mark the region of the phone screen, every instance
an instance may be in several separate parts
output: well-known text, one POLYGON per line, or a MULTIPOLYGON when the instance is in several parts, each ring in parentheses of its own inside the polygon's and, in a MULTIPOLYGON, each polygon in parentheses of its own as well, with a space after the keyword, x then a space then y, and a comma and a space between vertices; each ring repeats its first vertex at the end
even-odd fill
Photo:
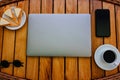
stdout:
POLYGON ((95 12, 95 22, 96 26, 95 24, 96 28, 96 36, 99 37, 109 37, 110 35, 110 13, 109 9, 97 9, 95 12))

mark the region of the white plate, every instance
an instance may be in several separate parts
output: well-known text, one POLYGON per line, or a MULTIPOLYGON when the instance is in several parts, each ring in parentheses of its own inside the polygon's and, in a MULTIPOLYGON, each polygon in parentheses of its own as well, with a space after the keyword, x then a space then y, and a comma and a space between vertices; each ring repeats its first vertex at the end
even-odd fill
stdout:
MULTIPOLYGON (((18 30, 19 29, 25 24, 26 20, 26 15, 24 11, 22 11, 22 15, 23 13, 22 17, 21 22, 19 26, 9 27, 11 26, 6 26, 7 29, 12 30, 18 30)), ((4 14, 2 16, 4 19, 4 14)))
POLYGON ((103 52, 107 50, 111 50, 115 52, 117 55, 117 57, 116 62, 120 63, 120 56, 119 52, 117 48, 113 46, 108 44, 103 44, 105 45, 101 45, 100 48, 99 46, 95 52, 94 58, 96 63, 98 66, 99 67, 104 70, 112 70, 116 68, 119 64, 118 65, 114 65, 111 63, 107 63, 103 60, 102 56, 103 52))

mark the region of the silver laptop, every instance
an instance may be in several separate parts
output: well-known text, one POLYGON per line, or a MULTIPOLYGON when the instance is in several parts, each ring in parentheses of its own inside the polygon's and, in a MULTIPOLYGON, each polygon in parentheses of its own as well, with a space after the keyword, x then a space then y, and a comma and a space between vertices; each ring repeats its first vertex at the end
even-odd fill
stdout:
POLYGON ((90 57, 91 55, 91 23, 90 14, 29 14, 28 25, 28 30, 27 47, 27 56, 63 56, 80 57, 90 57))

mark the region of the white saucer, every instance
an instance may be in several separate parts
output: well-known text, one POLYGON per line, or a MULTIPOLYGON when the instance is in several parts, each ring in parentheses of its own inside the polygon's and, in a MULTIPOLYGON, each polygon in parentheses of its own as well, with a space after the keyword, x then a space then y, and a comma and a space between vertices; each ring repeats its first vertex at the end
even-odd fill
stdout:
POLYGON ((120 56, 119 52, 117 48, 113 46, 108 44, 103 44, 105 45, 101 45, 100 48, 99 46, 95 52, 94 58, 96 63, 98 66, 99 67, 104 70, 113 70, 114 69, 119 65, 120 61, 120 56), (115 52, 117 56, 117 58, 115 62, 119 63, 116 65, 111 64, 113 63, 107 63, 103 60, 102 55, 104 51, 106 51, 107 50, 111 50, 115 52))
MULTIPOLYGON (((26 20, 26 15, 24 11, 23 12, 23 13, 20 25, 19 26, 9 27, 11 26, 6 26, 7 29, 12 30, 18 30, 19 29, 25 24, 26 20)), ((3 16, 1 17, 4 17, 4 13, 3 16)))

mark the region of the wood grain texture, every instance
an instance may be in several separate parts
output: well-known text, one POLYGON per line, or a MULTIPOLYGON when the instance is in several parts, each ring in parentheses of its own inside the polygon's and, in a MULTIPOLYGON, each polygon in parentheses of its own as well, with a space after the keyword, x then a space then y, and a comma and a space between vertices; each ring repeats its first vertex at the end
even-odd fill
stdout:
MULTIPOLYGON (((103 5, 104 10, 105 9, 109 9, 110 11, 110 24, 111 32, 111 36, 107 38, 104 38, 104 43, 106 44, 110 44, 116 47, 116 36, 115 23, 115 15, 114 10, 115 12, 114 7, 114 5, 109 3, 104 2, 103 5)), ((106 71, 105 74, 106 76, 114 74, 118 72, 117 68, 115 69, 110 71, 106 71)))
MULTIPOLYGON (((39 73, 38 75, 39 71, 39 67, 38 69, 39 63, 39 57, 27 57, 27 68, 26 77, 33 80, 38 80, 39 76, 39 73)), ((30 0, 30 13, 40 13, 40 0, 30 0)))
POLYGON ((97 66, 94 60, 94 55, 95 51, 99 46, 103 44, 103 38, 100 38, 96 37, 95 32, 95 10, 97 9, 101 9, 102 7, 102 2, 100 1, 95 0, 91 0, 91 14, 92 18, 91 16, 92 20, 92 23, 91 21, 92 25, 92 72, 91 76, 92 74, 92 79, 99 78, 99 77, 103 77, 104 75, 104 71, 97 66))
MULTIPOLYGON (((90 58, 79 58, 79 80, 90 80, 91 78, 91 71, 90 58)), ((89 0, 78 0, 78 13, 89 14, 89 0)))
POLYGON ((32 58, 34 57, 27 57, 27 67, 26 78, 33 80, 38 80, 38 58, 36 57, 32 58))
MULTIPOLYGON (((78 65, 77 58, 66 57, 66 61, 65 68, 66 69, 65 72, 65 80, 78 80, 78 65)), ((66 0, 66 14, 75 13, 77 13, 77 0, 66 0)))
MULTIPOLYGON (((120 6, 115 6, 115 10, 116 14, 115 19, 116 17, 116 25, 117 37, 117 45, 119 52, 120 50, 120 6)), ((120 70, 120 65, 119 67, 119 72, 120 70)))
MULTIPOLYGON (((64 13, 68 14, 75 13, 91 13, 91 24, 92 32, 91 30, 92 36, 92 58, 80 58, 74 57, 76 58, 69 57, 63 58, 65 57, 52 57, 54 58, 48 57, 26 57, 26 51, 27 31, 27 20, 26 23, 20 30, 15 31, 11 31, 5 28, 1 28, 0 26, 0 61, 5 59, 11 62, 15 59, 19 59, 20 61, 24 62, 24 67, 18 68, 13 67, 12 63, 9 68, 3 69, 2 67, 1 72, 3 72, 25 78, 25 77, 32 80, 89 80, 98 78, 114 74, 118 72, 118 68, 115 69, 111 71, 105 71, 99 68, 96 64, 94 60, 94 54, 96 49, 101 45, 103 45, 103 43, 107 44, 111 44, 118 47, 119 51, 120 49, 120 6, 116 5, 114 6, 113 4, 105 2, 102 3, 100 0, 27 0, 23 2, 19 2, 18 5, 20 7, 26 12, 28 19, 28 14, 33 13, 51 13, 49 14, 53 13, 57 14, 58 13, 64 14, 64 13), (110 19, 111 25, 111 36, 108 38, 99 38, 95 36, 95 10, 97 9, 101 9, 102 7, 103 5, 103 8, 108 9, 110 10, 110 14, 111 20, 110 19), (117 42, 116 40, 117 38, 117 42)), ((13 4, 9 6, 12 6, 17 4, 13 4)), ((120 70, 120 65, 119 67, 119 72, 120 70)), ((3 14, 1 13, 0 13, 1 16, 3 14)))
POLYGON ((60 14, 58 13, 62 14, 65 13, 65 0, 54 0, 54 13, 56 14, 60 14))
POLYGON ((53 57, 53 62, 52 75, 52 80, 64 80, 64 58, 59 58, 61 57, 57 58, 58 57, 54 58, 53 57))
POLYGON ((20 1, 24 1, 22 0, 0 0, 0 7, 3 7, 10 4, 19 2, 20 1))
MULTIPOLYGON (((4 28, 4 33, 3 38, 4 36, 3 41, 3 45, 2 56, 2 60, 7 60, 9 62, 13 62, 14 56, 13 58, 14 54, 14 50, 15 46, 14 47, 15 43, 14 44, 15 40, 15 31, 7 30, 9 29, 4 28)), ((9 74, 13 74, 13 65, 11 65, 7 68, 2 68, 1 71, 9 74)), ((17 5, 18 4, 12 4, 7 6, 5 7, 9 7, 17 5)))
MULTIPOLYGON (((52 64, 53 62, 52 69, 52 80, 64 80, 64 57, 54 57, 53 60, 52 64)), ((65 0, 54 0, 54 14, 58 14, 56 13, 60 14, 63 14, 65 10, 65 0)))
MULTIPOLYGON (((40 76, 39 80, 51 80, 52 78, 51 69, 52 69, 51 65, 52 67, 52 58, 48 57, 40 57, 40 76)), ((41 11, 44 15, 44 13, 48 13, 51 14, 52 13, 52 9, 53 5, 51 4, 53 4, 52 0, 42 0, 42 11, 41 11)))
MULTIPOLYGON (((27 21, 29 20, 26 20, 26 22, 24 26, 20 29, 16 31, 16 37, 15 52, 15 60, 17 60, 17 59, 21 61, 22 63, 23 61, 23 67, 18 68, 14 67, 14 75, 17 76, 25 78, 25 75, 26 71, 25 73, 26 65, 26 45, 27 31, 27 21)), ((21 2, 18 3, 18 6, 24 10, 26 14, 27 17, 28 15, 28 0, 21 2)))
POLYGON ((0 62, 2 57, 2 53, 3 41, 3 27, 0 27, 0 62))
MULTIPOLYGON (((6 29, 4 29, 4 35, 3 48, 2 56, 2 60, 8 60, 6 61, 12 62, 13 61, 14 49, 15 33, 15 31, 10 31, 6 29)), ((12 74, 13 66, 14 65, 11 65, 7 68, 2 68, 1 71, 9 74, 12 74)))
POLYGON ((40 60, 40 75, 39 80, 51 80, 51 58, 47 57, 49 58, 45 57, 41 57, 40 60))
POLYGON ((53 0, 42 0, 42 13, 52 13, 52 9, 53 3, 52 4, 53 0))
POLYGON ((77 13, 77 0, 66 0, 66 13, 77 13))
MULTIPOLYGON (((0 62, 2 58, 2 54, 3 42, 3 30, 4 32, 3 27, 0 27, 0 62)), ((3 7, 1 7, 0 10, 0 16, 2 16, 3 11, 3 7)))
POLYGON ((115 4, 120 6, 120 0, 102 0, 100 1, 105 1, 110 3, 115 4))

